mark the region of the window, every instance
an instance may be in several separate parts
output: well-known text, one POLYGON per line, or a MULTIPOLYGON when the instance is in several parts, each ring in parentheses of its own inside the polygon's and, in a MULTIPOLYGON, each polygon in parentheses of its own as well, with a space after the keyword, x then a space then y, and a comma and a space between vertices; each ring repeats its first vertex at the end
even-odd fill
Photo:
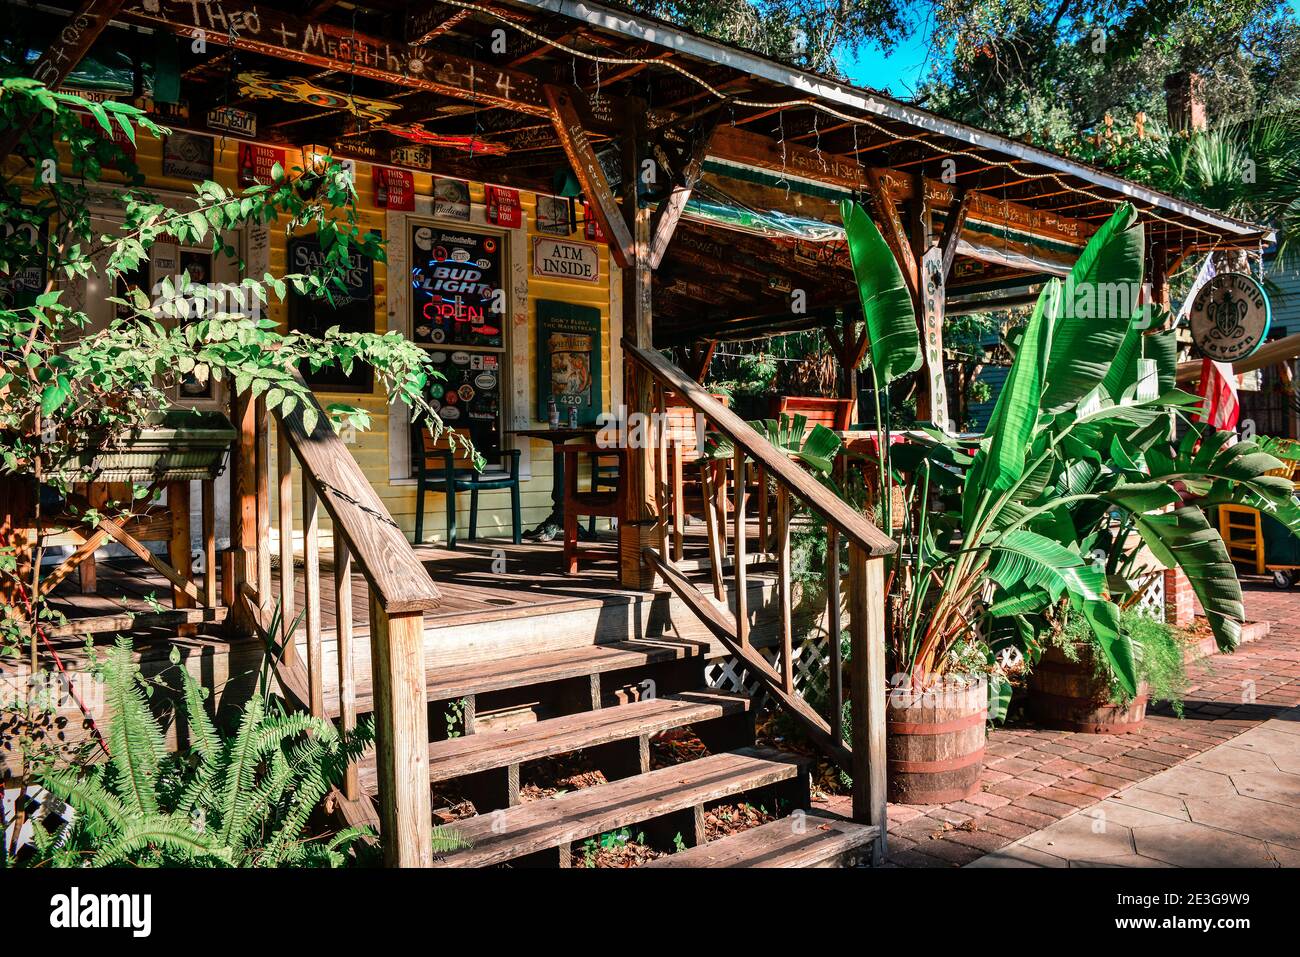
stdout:
POLYGON ((502 276, 505 240, 503 236, 431 223, 409 222, 408 229, 411 282, 410 298, 411 328, 414 341, 428 348, 445 379, 429 384, 429 400, 448 426, 468 435, 477 450, 490 457, 502 449, 502 378, 506 361, 506 331, 510 325, 502 276))

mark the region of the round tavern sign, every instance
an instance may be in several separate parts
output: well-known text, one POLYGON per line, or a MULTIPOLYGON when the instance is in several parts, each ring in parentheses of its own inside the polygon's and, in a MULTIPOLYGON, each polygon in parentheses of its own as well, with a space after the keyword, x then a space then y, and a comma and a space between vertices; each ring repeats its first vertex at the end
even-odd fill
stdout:
POLYGON ((1251 276, 1238 273, 1225 273, 1212 278, 1197 293, 1190 312, 1190 325, 1193 339, 1202 355, 1216 361, 1233 362, 1249 357, 1262 343, 1270 329, 1271 311, 1269 301, 1261 285, 1251 276))

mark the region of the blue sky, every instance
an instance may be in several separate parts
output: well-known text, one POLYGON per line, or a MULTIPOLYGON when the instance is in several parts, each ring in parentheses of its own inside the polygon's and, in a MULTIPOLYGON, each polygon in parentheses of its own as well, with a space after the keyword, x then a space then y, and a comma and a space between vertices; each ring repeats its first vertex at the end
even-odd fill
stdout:
MULTIPOLYGON (((925 28, 917 31, 912 37, 900 43, 887 56, 872 45, 867 45, 854 56, 846 59, 843 65, 853 83, 874 88, 903 99, 910 98, 927 72, 931 31, 928 23, 925 28)), ((1287 0, 1291 9, 1300 15, 1300 0, 1287 0)))
POLYGON ((900 98, 910 98, 927 72, 930 53, 930 31, 928 23, 925 29, 918 30, 909 38, 897 44, 887 56, 872 44, 866 44, 856 54, 845 59, 842 64, 853 84, 873 88, 900 98))

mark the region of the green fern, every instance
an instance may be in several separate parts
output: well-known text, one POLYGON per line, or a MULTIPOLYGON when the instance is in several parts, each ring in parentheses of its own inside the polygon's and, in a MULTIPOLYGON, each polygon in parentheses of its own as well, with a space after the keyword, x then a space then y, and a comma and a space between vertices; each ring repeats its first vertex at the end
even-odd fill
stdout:
MULTIPOLYGON (((367 720, 345 736, 330 722, 300 713, 286 713, 278 699, 253 695, 243 708, 235 734, 224 737, 207 711, 204 691, 184 668, 177 667, 191 744, 183 753, 167 754, 163 727, 149 710, 145 683, 132 659, 130 642, 124 639, 115 644, 103 667, 110 713, 107 741, 111 757, 104 764, 46 773, 39 782, 55 800, 47 801, 30 845, 16 863, 40 866, 338 867, 373 852, 374 835, 366 828, 352 828, 315 840, 307 834, 308 821, 332 788, 339 784, 349 763, 357 760, 373 742, 373 723, 367 720), (71 810, 59 815, 59 802, 71 810)), ((465 847, 466 841, 449 829, 435 828, 434 851, 440 853, 465 847)))

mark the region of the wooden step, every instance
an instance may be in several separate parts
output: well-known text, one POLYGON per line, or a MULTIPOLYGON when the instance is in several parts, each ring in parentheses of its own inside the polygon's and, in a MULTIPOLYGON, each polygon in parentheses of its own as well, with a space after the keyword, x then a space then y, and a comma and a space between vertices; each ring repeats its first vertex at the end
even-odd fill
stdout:
POLYGON ((797 779, 807 773, 803 757, 768 749, 746 748, 709 756, 667 768, 466 819, 449 826, 473 846, 434 858, 435 867, 471 867, 498 864, 558 847, 562 864, 572 843, 759 788, 797 779))
MULTIPOLYGON (((430 776, 433 783, 624 740, 650 736, 669 729, 746 713, 750 704, 748 696, 710 690, 675 694, 541 721, 518 729, 483 732, 434 742, 429 745, 430 776)), ((361 765, 360 780, 363 790, 374 794, 376 772, 372 757, 361 765)))
MULTIPOLYGON (((707 643, 670 639, 642 638, 613 643, 586 646, 449 667, 431 667, 426 669, 426 700, 450 700, 482 693, 535 685, 689 658, 700 658, 709 650, 707 643)), ((368 667, 356 683, 358 712, 364 714, 373 711, 372 690, 368 667)), ((325 692, 325 708, 329 716, 338 717, 337 686, 330 681, 325 692)))
POLYGON ((783 818, 654 860, 641 866, 659 867, 799 868, 849 866, 862 856, 870 856, 870 846, 880 834, 878 826, 861 824, 811 809, 801 815, 783 818))

